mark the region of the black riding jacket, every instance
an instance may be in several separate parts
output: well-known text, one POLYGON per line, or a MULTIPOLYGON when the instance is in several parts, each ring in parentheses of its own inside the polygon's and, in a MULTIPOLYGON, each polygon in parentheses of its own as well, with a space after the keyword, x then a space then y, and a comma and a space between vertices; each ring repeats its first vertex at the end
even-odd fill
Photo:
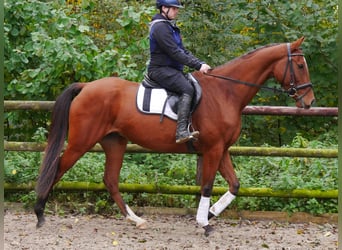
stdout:
POLYGON ((152 19, 150 26, 150 33, 149 37, 150 43, 150 62, 147 70, 152 70, 155 68, 164 67, 166 66, 174 68, 182 72, 185 64, 186 65, 197 70, 200 70, 202 62, 194 56, 189 51, 184 48, 181 37, 179 28, 176 26, 175 22, 168 20, 161 14, 156 14, 152 19))

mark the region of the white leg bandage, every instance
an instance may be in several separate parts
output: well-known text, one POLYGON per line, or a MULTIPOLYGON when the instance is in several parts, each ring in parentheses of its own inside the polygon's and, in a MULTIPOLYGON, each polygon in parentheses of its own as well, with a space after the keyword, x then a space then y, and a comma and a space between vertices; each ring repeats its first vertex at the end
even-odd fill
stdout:
POLYGON ((216 216, 218 216, 230 203, 234 200, 236 196, 230 193, 230 191, 228 191, 210 208, 210 212, 216 216))
POLYGON ((137 227, 141 229, 143 229, 147 228, 147 224, 146 220, 143 219, 139 217, 131 210, 127 204, 126 205, 126 210, 128 214, 127 213, 126 219, 130 221, 135 222, 137 227))
POLYGON ((207 197, 201 196, 200 203, 199 201, 199 206, 197 212, 196 220, 199 225, 203 227, 208 225, 209 224, 208 219, 208 215, 210 204, 210 197, 207 197))

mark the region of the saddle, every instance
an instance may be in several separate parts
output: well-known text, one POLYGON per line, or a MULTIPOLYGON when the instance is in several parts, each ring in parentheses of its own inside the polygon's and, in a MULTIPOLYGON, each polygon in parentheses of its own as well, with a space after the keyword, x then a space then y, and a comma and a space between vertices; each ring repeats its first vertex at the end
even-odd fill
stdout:
MULTIPOLYGON (((174 120, 178 120, 177 110, 178 102, 180 96, 173 92, 168 91, 163 88, 155 81, 145 75, 143 80, 139 87, 136 100, 137 102, 137 107, 139 111, 145 114, 161 114, 160 122, 162 122, 164 115, 174 120)), ((197 80, 193 76, 189 73, 185 76, 195 89, 195 93, 192 101, 191 108, 191 113, 193 113, 200 101, 202 94, 202 90, 197 80)))

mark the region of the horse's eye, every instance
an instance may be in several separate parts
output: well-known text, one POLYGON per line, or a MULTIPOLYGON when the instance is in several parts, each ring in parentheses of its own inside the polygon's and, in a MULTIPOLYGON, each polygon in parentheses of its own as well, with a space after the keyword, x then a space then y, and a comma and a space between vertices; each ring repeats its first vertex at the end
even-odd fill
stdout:
POLYGON ((298 64, 298 67, 301 69, 305 68, 304 67, 304 65, 302 64, 298 64))

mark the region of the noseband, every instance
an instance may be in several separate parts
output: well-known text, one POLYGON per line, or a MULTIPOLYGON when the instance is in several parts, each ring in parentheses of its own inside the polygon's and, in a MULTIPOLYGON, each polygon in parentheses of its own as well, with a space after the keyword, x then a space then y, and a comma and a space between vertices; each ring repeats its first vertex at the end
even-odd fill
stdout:
POLYGON ((287 73, 289 67, 290 71, 290 86, 288 90, 286 90, 286 92, 290 97, 295 98, 296 101, 298 101, 302 99, 310 90, 313 86, 311 82, 305 83, 298 85, 297 86, 295 82, 296 80, 295 73, 293 68, 293 64, 292 57, 295 56, 303 56, 305 55, 301 53, 297 53, 291 54, 290 43, 287 43, 288 62, 287 63, 284 74, 282 82, 283 84, 285 80, 287 73), (297 95, 297 90, 308 88, 309 87, 310 88, 304 94, 300 96, 297 95))

